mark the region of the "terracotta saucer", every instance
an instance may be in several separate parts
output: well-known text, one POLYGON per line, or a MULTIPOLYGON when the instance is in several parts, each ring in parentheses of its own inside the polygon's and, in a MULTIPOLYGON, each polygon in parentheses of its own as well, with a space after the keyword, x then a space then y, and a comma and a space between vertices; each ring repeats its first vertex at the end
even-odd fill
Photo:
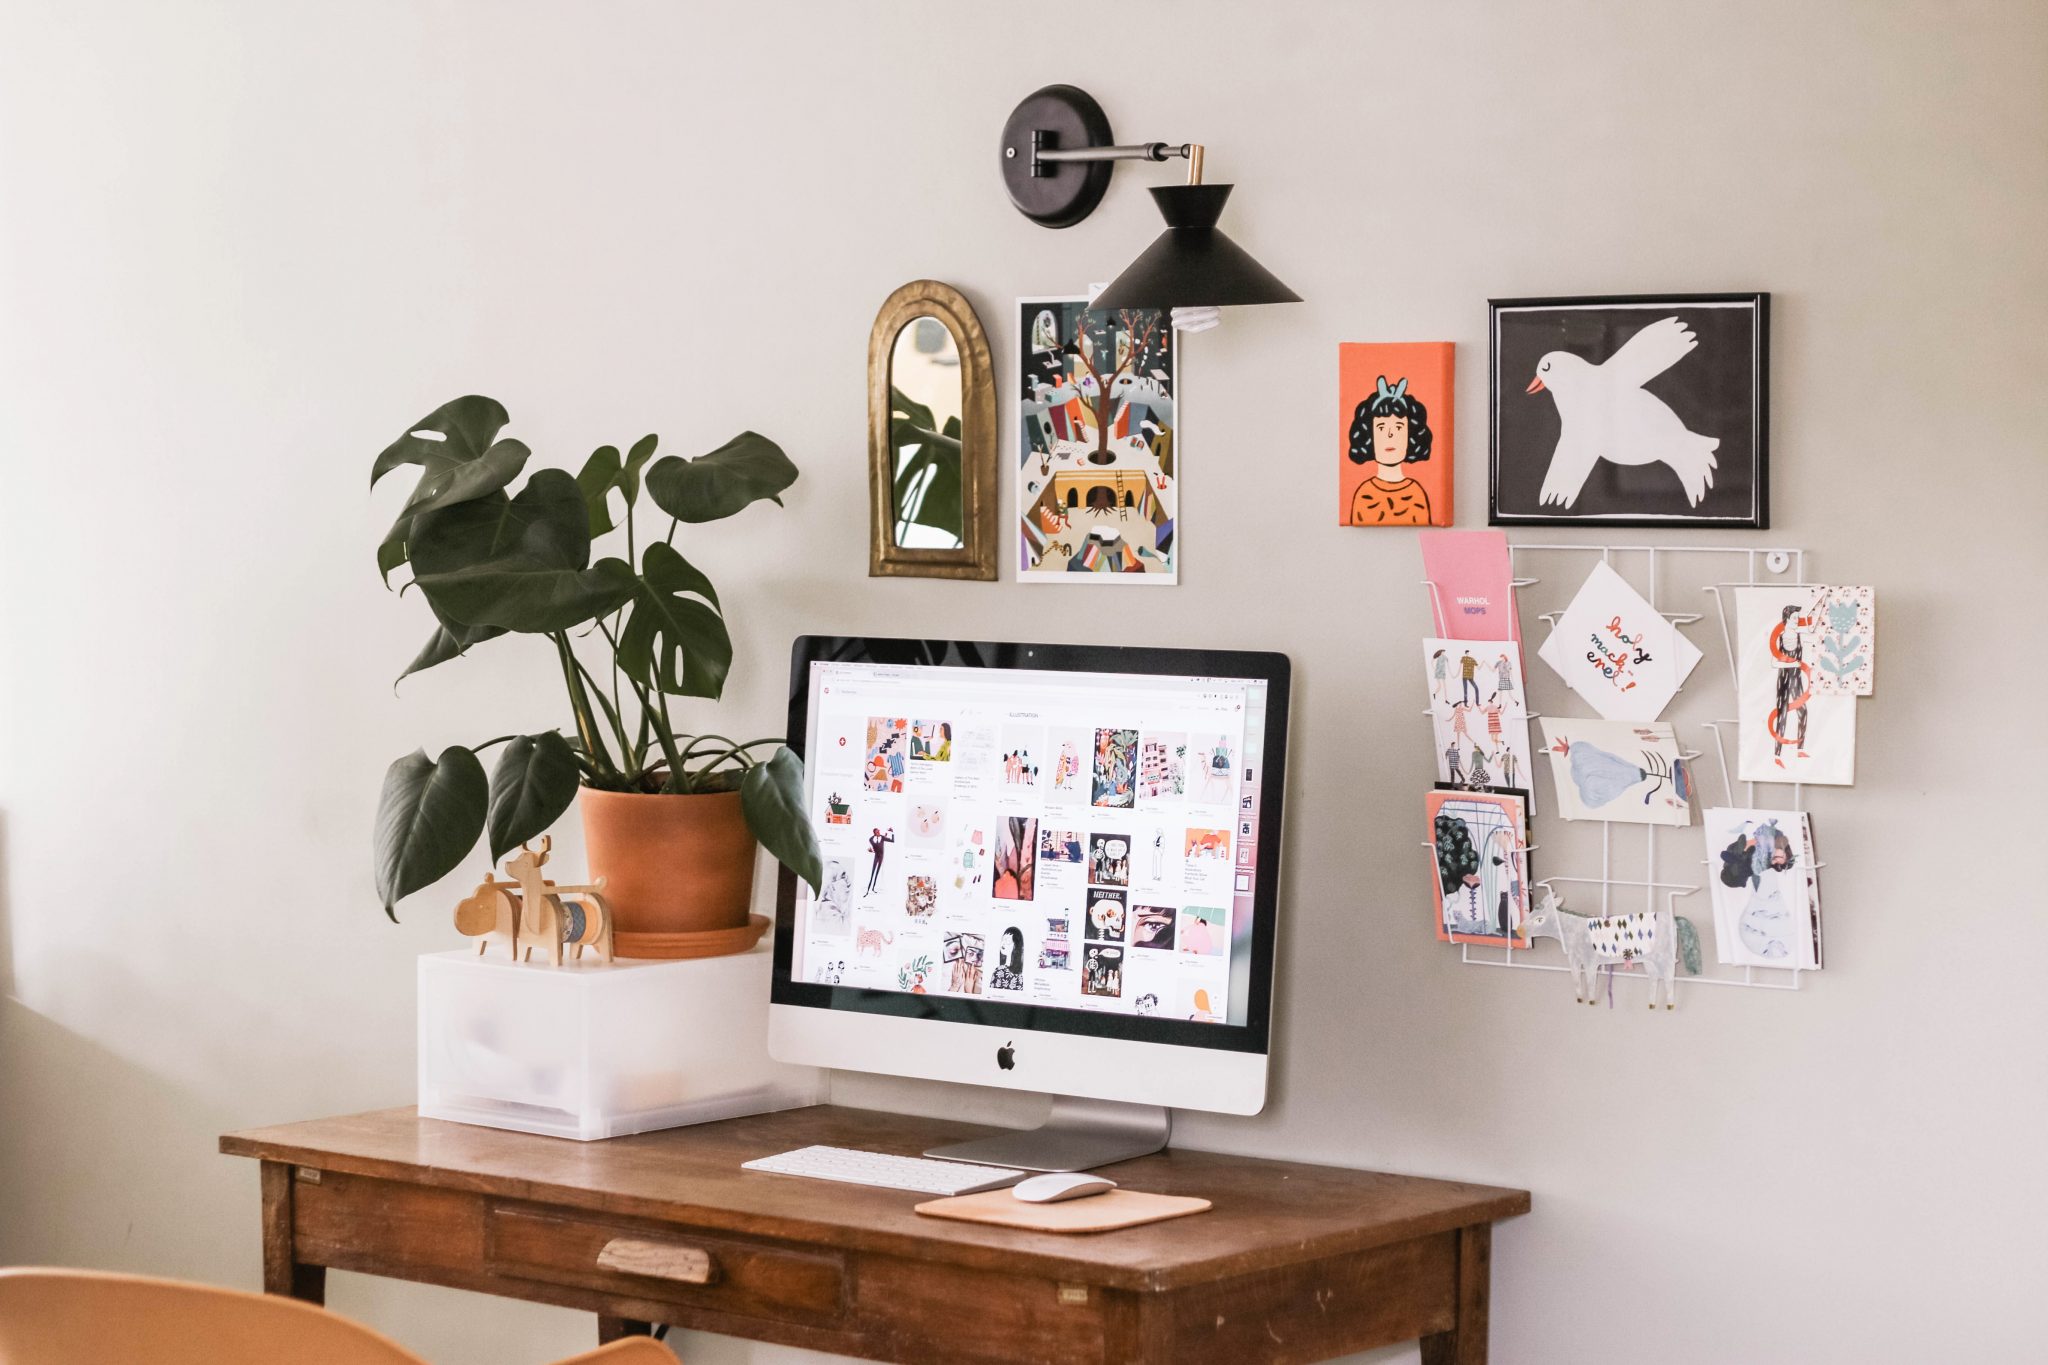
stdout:
POLYGON ((637 933, 621 931, 615 933, 614 950, 617 957, 640 959, 689 959, 741 953, 748 951, 759 941, 770 925, 769 919, 761 915, 750 915, 747 923, 734 928, 682 933, 637 933))

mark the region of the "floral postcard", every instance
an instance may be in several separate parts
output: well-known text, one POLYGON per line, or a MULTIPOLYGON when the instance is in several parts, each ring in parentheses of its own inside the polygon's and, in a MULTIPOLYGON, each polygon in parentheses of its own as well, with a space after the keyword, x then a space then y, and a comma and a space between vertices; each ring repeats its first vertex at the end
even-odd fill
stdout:
POLYGON ((1874 690, 1874 662, 1875 634, 1874 589, 1868 586, 1824 586, 1812 590, 1815 594, 1805 633, 1805 647, 1813 663, 1812 688, 1817 695, 1871 695, 1874 690))

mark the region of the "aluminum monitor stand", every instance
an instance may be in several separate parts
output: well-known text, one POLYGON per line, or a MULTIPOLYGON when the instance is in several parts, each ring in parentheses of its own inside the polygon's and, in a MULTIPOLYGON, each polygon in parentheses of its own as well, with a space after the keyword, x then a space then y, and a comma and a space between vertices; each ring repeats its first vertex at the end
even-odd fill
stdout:
POLYGON ((1171 1113, 1165 1107, 1055 1096, 1046 1122, 1036 1129, 1016 1130, 927 1150, 928 1157, 1044 1172, 1084 1171, 1160 1151, 1168 1145, 1171 1129, 1171 1113))

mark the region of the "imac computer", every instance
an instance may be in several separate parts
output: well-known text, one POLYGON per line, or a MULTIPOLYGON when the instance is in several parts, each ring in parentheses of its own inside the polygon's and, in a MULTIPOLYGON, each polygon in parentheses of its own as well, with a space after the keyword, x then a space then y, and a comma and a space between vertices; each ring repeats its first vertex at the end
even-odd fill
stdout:
POLYGON ((1290 664, 1278 653, 810 636, 794 645, 788 743, 805 759, 807 804, 824 858, 819 891, 782 871, 775 932, 769 1049, 785 1062, 1047 1092, 1055 1099, 1047 1126, 935 1150, 928 1155, 1034 1170, 1084 1169, 1163 1148, 1173 1107, 1252 1115, 1265 1104, 1290 664))

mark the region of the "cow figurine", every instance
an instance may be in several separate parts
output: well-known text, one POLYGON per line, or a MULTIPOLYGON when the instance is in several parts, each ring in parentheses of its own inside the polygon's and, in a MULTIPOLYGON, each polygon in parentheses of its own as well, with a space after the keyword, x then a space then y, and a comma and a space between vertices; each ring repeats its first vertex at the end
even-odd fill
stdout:
POLYGON ((610 910, 602 895, 604 878, 589 886, 560 886, 546 880, 539 871, 548 859, 552 839, 543 835, 538 848, 527 845, 504 865, 513 880, 502 883, 489 873, 473 894, 458 905, 455 915, 456 928, 466 936, 482 938, 477 952, 482 956, 493 941, 507 941, 513 961, 530 960, 535 946, 545 946, 551 966, 561 966, 565 947, 579 961, 585 947, 594 947, 604 962, 613 961, 613 934, 610 910))
POLYGON ((1697 975, 1701 969, 1700 943, 1692 922, 1666 908, 1599 918, 1578 915, 1563 908, 1554 889, 1546 887, 1544 896, 1524 921, 1523 928, 1529 938, 1549 937, 1559 940, 1580 1002, 1597 1004, 1596 976, 1600 967, 1640 963, 1651 983, 1649 1008, 1655 1009, 1660 989, 1667 1009, 1675 1008, 1675 977, 1681 958, 1687 974, 1697 975))

